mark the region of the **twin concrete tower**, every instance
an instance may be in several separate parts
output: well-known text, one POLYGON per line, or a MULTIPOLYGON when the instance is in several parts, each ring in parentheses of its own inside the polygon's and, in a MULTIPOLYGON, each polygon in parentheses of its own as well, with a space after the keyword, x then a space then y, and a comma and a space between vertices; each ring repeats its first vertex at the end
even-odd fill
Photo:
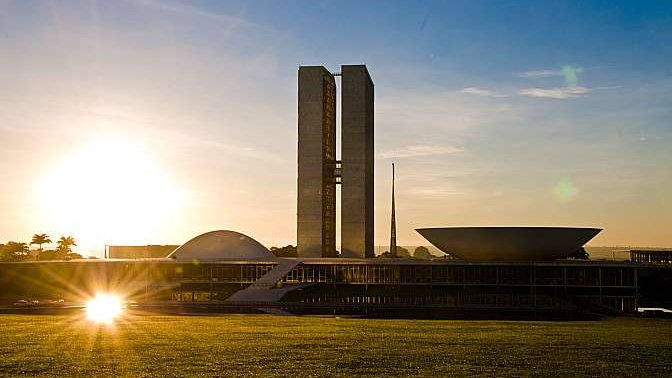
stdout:
POLYGON ((297 213, 297 251, 299 257, 336 257, 336 185, 341 184, 341 257, 374 258, 374 86, 366 67, 362 65, 343 65, 340 73, 331 73, 322 66, 299 66, 298 89, 298 190, 297 213), (336 76, 341 76, 341 161, 336 158, 336 76))

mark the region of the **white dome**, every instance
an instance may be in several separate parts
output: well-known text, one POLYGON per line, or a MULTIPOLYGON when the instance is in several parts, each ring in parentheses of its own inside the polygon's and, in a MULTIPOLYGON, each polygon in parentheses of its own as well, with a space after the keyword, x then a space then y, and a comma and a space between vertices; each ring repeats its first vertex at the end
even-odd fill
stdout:
POLYGON ((190 261, 195 260, 238 259, 258 259, 262 258, 271 259, 275 259, 275 256, 264 246, 252 238, 238 232, 225 230, 206 232, 190 240, 170 253, 168 257, 173 259, 190 261))

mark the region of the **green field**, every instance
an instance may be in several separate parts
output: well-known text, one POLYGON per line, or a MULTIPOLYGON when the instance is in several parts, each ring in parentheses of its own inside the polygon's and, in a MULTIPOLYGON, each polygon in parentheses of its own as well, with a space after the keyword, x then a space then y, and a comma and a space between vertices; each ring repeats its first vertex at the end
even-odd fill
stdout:
POLYGON ((65 376, 238 376, 251 375, 274 376, 437 376, 458 375, 513 376, 530 375, 549 376, 672 376, 672 320, 621 318, 592 322, 551 322, 378 320, 347 318, 294 317, 253 315, 189 316, 129 315, 112 326, 96 326, 74 316, 0 315, 0 375, 65 376))

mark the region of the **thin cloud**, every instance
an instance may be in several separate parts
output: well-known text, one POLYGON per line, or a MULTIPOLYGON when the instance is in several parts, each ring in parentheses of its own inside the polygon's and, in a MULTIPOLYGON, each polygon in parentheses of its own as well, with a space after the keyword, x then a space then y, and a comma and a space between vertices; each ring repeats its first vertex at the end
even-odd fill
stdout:
POLYGON ((587 96, 591 89, 579 86, 571 86, 567 87, 543 88, 523 88, 519 90, 519 94, 524 96, 536 98, 565 99, 578 98, 587 96))
POLYGON ((516 76, 526 78, 538 78, 559 76, 563 78, 567 86, 578 86, 578 74, 582 73, 586 70, 580 67, 576 67, 571 65, 564 65, 559 69, 533 71, 529 71, 521 73, 516 76))
POLYGON ((392 158, 402 158, 426 156, 449 154, 459 153, 464 151, 464 147, 448 146, 418 145, 414 145, 401 148, 377 154, 379 158, 387 159, 392 158))
POLYGON ((217 13, 205 11, 187 4, 185 3, 176 3, 167 1, 153 0, 132 0, 136 4, 153 8, 162 11, 187 16, 189 16, 206 19, 235 26, 243 26, 250 27, 256 25, 244 19, 238 17, 217 13))
MULTIPOLYGON (((537 78, 557 76, 564 76, 566 69, 548 70, 538 70, 528 71, 516 74, 517 77, 524 78, 537 78)), ((586 69, 579 67, 575 67, 577 68, 573 68, 574 72, 579 73, 583 73, 586 69)))
POLYGON ((475 87, 467 87, 458 91, 458 93, 460 93, 480 96, 485 97, 491 97, 495 98, 506 97, 508 96, 505 94, 498 93, 494 91, 487 89, 475 87))
POLYGON ((284 160, 282 156, 272 153, 250 145, 245 145, 240 142, 231 143, 227 143, 211 140, 207 141, 203 140, 195 139, 194 142, 199 143, 201 147, 210 147, 222 151, 222 152, 231 156, 236 156, 247 159, 252 159, 267 163, 282 164, 284 160))
POLYGON ((537 71, 530 71, 519 73, 515 76, 522 78, 539 78, 543 77, 560 76, 563 74, 560 70, 539 70, 537 71))
POLYGON ((449 189, 451 188, 439 187, 430 187, 428 188, 418 188, 411 191, 414 195, 426 197, 443 197, 450 196, 463 195, 464 193, 460 191, 449 189))
POLYGON ((534 70, 522 72, 515 74, 516 77, 525 78, 537 78, 557 76, 564 76, 567 68, 571 68, 577 73, 583 73, 589 71, 609 68, 609 66, 602 66, 582 67, 564 66, 559 69, 534 70))

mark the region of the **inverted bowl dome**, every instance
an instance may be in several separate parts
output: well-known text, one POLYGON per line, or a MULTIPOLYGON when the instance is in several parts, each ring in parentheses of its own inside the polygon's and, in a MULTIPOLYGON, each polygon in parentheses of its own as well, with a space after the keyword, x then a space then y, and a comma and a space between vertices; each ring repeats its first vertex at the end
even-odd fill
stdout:
POLYGON ((599 233, 603 229, 593 228, 547 227, 446 227, 442 228, 420 228, 415 230, 432 244, 444 252, 456 257, 467 260, 483 260, 487 261, 500 260, 545 260, 564 259, 576 252, 586 243, 599 233))
POLYGON ((179 260, 185 260, 190 261, 195 260, 240 259, 274 259, 275 257, 267 248, 252 238, 243 234, 234 231, 220 230, 205 233, 195 237, 176 249, 170 254, 167 257, 179 260))

